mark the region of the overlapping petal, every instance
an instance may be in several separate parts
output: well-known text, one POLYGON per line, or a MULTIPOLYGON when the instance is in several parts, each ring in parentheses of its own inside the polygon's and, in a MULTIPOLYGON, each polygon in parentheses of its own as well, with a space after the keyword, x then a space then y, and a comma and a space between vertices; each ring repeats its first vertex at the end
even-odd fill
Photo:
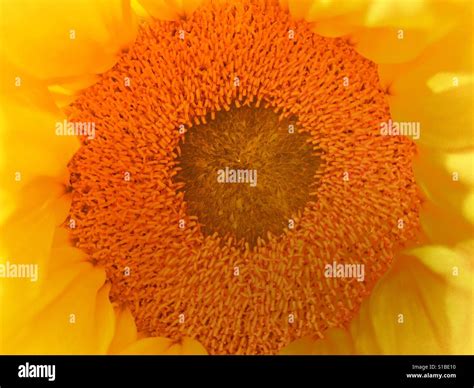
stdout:
POLYGON ((137 3, 146 11, 149 16, 162 20, 175 20, 182 16, 192 13, 202 2, 202 0, 137 0, 137 3))
POLYGON ((93 267, 90 263, 80 262, 46 274, 45 282, 30 286, 23 282, 22 287, 23 292, 30 292, 28 287, 40 287, 37 298, 32 298, 26 305, 22 294, 9 289, 10 283, 17 282, 19 286, 20 279, 4 279, 2 286, 8 290, 2 294, 3 311, 1 347, 0 352, 8 354, 101 354, 107 351, 114 332, 115 320, 113 309, 108 297, 109 287, 104 285, 105 273, 102 269, 93 267))
POLYGON ((473 172, 474 168, 474 152, 469 150, 454 152, 444 152, 421 147, 420 154, 415 164, 415 176, 419 186, 424 194, 426 201, 420 216, 424 232, 433 243, 453 245, 460 241, 471 238, 474 230, 474 207, 471 200, 474 190, 473 172))
POLYGON ((396 66, 378 66, 382 84, 389 89, 388 99, 393 120, 398 122, 419 123, 420 127, 420 136, 419 143, 426 146, 447 150, 465 149, 474 146, 473 119, 473 72, 472 51, 473 43, 471 28, 467 22, 460 25, 442 39, 431 45, 415 60, 407 64, 396 66))
POLYGON ((129 0, 69 1, 40 0, 36 1, 20 0, 16 1, 2 2, 2 11, 0 21, 0 34, 2 38, 0 46, 0 54, 24 72, 40 80, 56 81, 103 72, 113 66, 119 52, 133 41, 137 30, 136 19, 130 7, 129 0))
POLYGON ((417 248, 397 259, 393 267, 379 283, 368 300, 364 302, 358 315, 350 325, 348 330, 330 329, 323 340, 302 339, 291 344, 283 350, 282 354, 470 354, 474 352, 472 295, 473 291, 472 277, 474 269, 472 259, 474 252, 474 242, 470 240, 458 244, 452 249, 442 246, 431 245, 417 248))

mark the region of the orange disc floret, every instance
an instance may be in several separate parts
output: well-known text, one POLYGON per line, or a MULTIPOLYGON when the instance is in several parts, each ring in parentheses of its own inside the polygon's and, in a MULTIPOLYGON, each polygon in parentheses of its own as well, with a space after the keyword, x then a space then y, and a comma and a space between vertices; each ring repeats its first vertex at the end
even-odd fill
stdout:
MULTIPOLYGON (((360 56, 346 40, 321 37, 311 32, 311 24, 295 20, 272 1, 247 1, 208 2, 186 19, 175 21, 152 21, 142 25, 135 43, 97 83, 85 91, 69 109, 69 120, 94 122, 96 130, 94 139, 85 139, 70 164, 73 199, 70 216, 75 222, 72 239, 94 262, 106 268, 113 301, 130 306, 139 330, 146 334, 179 339, 185 336, 196 338, 213 354, 273 354, 291 341, 304 336, 321 337, 328 328, 346 326, 378 279, 386 272, 396 252, 418 236, 421 198, 412 173, 412 161, 417 149, 406 137, 380 135, 380 124, 390 119, 389 109, 374 63, 360 56), (283 120, 295 120, 296 135, 306 136, 318 162, 313 180, 302 208, 292 208, 292 225, 257 237, 254 244, 217 229, 205 229, 198 214, 192 214, 186 202, 191 175, 182 175, 180 164, 187 129, 205 130, 206 124, 240 108, 266 109, 276 113, 283 120), (327 267, 337 265, 364 265, 364 278, 328 276, 327 267)), ((228 202, 215 197, 215 208, 228 206, 228 202)))

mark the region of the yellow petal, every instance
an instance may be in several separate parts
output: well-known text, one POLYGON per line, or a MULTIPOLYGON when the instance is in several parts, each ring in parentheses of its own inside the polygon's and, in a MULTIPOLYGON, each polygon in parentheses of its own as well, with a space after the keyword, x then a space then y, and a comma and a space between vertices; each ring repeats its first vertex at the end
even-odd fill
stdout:
POLYGON ((458 4, 454 3, 419 0, 376 0, 371 2, 363 20, 355 23, 364 27, 352 35, 352 39, 356 44, 356 48, 358 52, 377 63, 403 63, 414 59, 420 55, 426 47, 445 36, 464 16, 470 10, 468 2, 458 4))
POLYGON ((120 353, 125 354, 168 355, 205 355, 207 353, 203 346, 197 341, 192 339, 186 338, 178 342, 162 337, 150 337, 148 338, 140 339, 129 346, 120 353))
POLYGON ((420 219, 424 232, 431 241, 450 245, 454 244, 462 239, 468 238, 472 236, 472 230, 474 222, 472 215, 474 211, 474 204, 472 201, 472 193, 468 194, 460 205, 460 209, 447 208, 428 201, 423 207, 422 213, 420 215, 420 219), (460 213, 466 214, 465 218, 460 217, 460 213))
POLYGON ((147 12, 151 16, 158 19, 163 20, 177 20, 180 16, 188 15, 196 10, 202 2, 202 0, 138 0, 138 2, 147 12))
POLYGON ((369 353, 375 351, 377 342, 382 354, 457 354, 472 353, 472 286, 472 257, 473 251, 468 252, 464 251, 471 243, 461 245, 455 250, 440 246, 428 246, 417 248, 410 253, 414 256, 402 256, 397 262, 394 268, 382 282, 361 312, 360 317, 351 328, 358 352, 369 353), (374 329, 374 336, 367 335, 364 327, 369 321, 374 329))
POLYGON ((342 1, 336 0, 288 0, 284 1, 280 0, 280 4, 284 9, 288 9, 292 16, 296 19, 304 19, 311 22, 312 21, 323 22, 328 19, 357 12, 364 12, 361 14, 365 14, 369 2, 365 0, 342 1))
POLYGON ((22 0, 18 1, 2 2, 2 10, 0 22, 0 34, 1 38, 0 53, 24 72, 43 80, 60 79, 104 72, 113 66, 121 49, 133 42, 136 32, 136 22, 128 1, 119 0, 105 0, 64 2, 51 0, 22 0))
POLYGON ((474 189, 473 175, 474 165, 474 152, 468 151, 452 153, 437 152, 420 146, 420 155, 416 160, 414 166, 415 177, 427 200, 420 215, 421 223, 426 234, 432 242, 451 244, 470 238, 474 227, 472 221, 474 217, 474 209, 470 206, 468 201, 474 189))
MULTIPOLYGON (((104 270, 85 263, 77 263, 76 275, 64 290, 58 294, 46 307, 32 317, 28 324, 20 325, 9 335, 2 339, 3 353, 14 354, 101 354, 106 352, 111 342, 115 327, 115 319, 112 306, 109 301, 109 286, 104 286, 105 274, 104 270)), ((52 284, 56 282, 61 283, 61 273, 57 272, 48 279, 52 284)), ((16 317, 9 314, 7 319, 15 321, 16 317)))
POLYGON ((85 89, 90 86, 91 86, 99 80, 99 76, 94 74, 85 75, 74 78, 70 78, 66 81, 64 81, 60 84, 52 84, 47 87, 52 96, 56 104, 59 108, 63 108, 72 103, 77 97, 77 91, 85 89))
POLYGON ((137 331, 134 319, 129 309, 124 307, 115 307, 116 320, 116 324, 115 333, 111 344, 108 351, 109 354, 117 354, 122 350, 126 348, 136 341, 137 337, 137 331))
POLYGON ((0 62, 1 68, 0 101, 0 195, 4 204, 0 216, 0 223, 14 208, 14 202, 20 190, 37 176, 55 177, 58 181, 67 184, 68 180, 67 164, 73 154, 79 148, 79 140, 74 136, 56 136, 56 125, 64 122, 65 117, 56 107, 45 85, 22 73, 16 68, 4 62, 0 62))
POLYGON ((474 187, 474 151, 470 152, 466 151, 464 152, 454 153, 450 153, 445 156, 445 162, 447 171, 452 172, 458 172, 460 181, 461 182, 470 187, 474 187))
MULTIPOLYGON (((103 286, 102 286, 96 294, 94 315, 91 315, 93 328, 90 335, 91 343, 91 350, 90 351, 94 353, 105 354, 110 347, 115 331, 116 326, 115 321, 115 313, 109 297, 111 285, 107 283, 103 286)), ((98 268, 96 269, 105 275, 105 270, 98 268)))
POLYGON ((325 1, 317 0, 279 0, 281 8, 288 10, 294 19, 303 19, 309 22, 315 22, 313 26, 313 30, 320 35, 330 37, 336 37, 346 35, 360 29, 360 25, 367 11, 367 0, 344 1, 327 0, 325 1))
POLYGON ((473 269, 474 240, 459 243, 455 249, 438 246, 426 246, 415 249, 408 254, 397 258, 392 268, 374 289, 369 299, 363 302, 359 314, 352 322, 349 330, 331 329, 325 334, 325 339, 316 341, 304 339, 290 345, 283 350, 284 354, 302 353, 327 354, 473 354, 473 334, 472 283, 473 269))
POLYGON ((423 48, 427 46, 431 41, 429 36, 425 31, 412 29, 408 30, 398 27, 377 27, 379 28, 362 29, 351 34, 351 40, 354 44, 357 51, 362 55, 379 64, 390 63, 403 63, 411 60, 420 54, 423 48))
POLYGON ((7 261, 22 263, 37 263, 44 269, 48 266, 54 236, 56 228, 63 223, 68 213, 71 199, 65 192, 63 185, 58 183, 52 178, 40 177, 34 179, 21 190, 16 201, 17 208, 0 227, 0 255, 7 261))
POLYGON ((294 18, 315 22, 314 27, 315 32, 324 36, 335 37, 349 35, 356 48, 361 54, 377 63, 403 63, 414 59, 429 45, 447 34, 458 21, 460 16, 469 13, 470 7, 468 2, 450 3, 442 2, 403 0, 375 0, 371 1, 363 0, 352 1, 316 0, 286 0, 280 2, 283 7, 288 9, 294 18))
POLYGON ((371 2, 365 20, 367 26, 377 27, 378 26, 408 26, 416 28, 421 26, 432 27, 434 22, 435 16, 433 10, 429 8, 429 5, 437 5, 425 0, 376 0, 371 2))
POLYGON ((89 261, 88 255, 83 251, 72 246, 71 236, 69 230, 70 222, 67 222, 60 227, 56 228, 53 241, 47 270, 52 271, 73 265, 79 262, 89 261))
MULTIPOLYGON (((22 207, 26 216, 17 219, 24 219, 25 222, 18 221, 20 225, 19 231, 14 225, 7 225, 6 229, 2 229, 2 236, 11 241, 6 247, 11 252, 12 247, 21 247, 22 243, 25 251, 17 250, 18 255, 5 254, 5 244, 2 244, 1 264, 28 265, 36 266, 34 270, 34 276, 27 278, 12 278, 8 277, 0 279, 0 321, 2 325, 2 335, 8 336, 11 331, 15 332, 17 328, 31 322, 34 316, 47 306, 60 294, 65 290, 68 286, 85 268, 89 268, 89 264, 84 263, 86 258, 83 252, 69 246, 67 230, 57 227, 53 237, 49 237, 54 226, 55 213, 62 213, 64 209, 55 209, 56 205, 53 203, 32 211, 29 217, 28 207, 22 207)), ((33 271, 29 270, 33 276, 33 271)))
POLYGON ((19 105, 11 101, 3 101, 5 109, 8 109, 8 113, 4 115, 0 131, 3 148, 0 170, 2 174, 2 188, 20 186, 37 176, 64 177, 67 163, 79 146, 79 140, 74 136, 57 136, 55 132, 56 123, 63 123, 64 117, 25 105, 19 105))
POLYGON ((442 149, 465 149, 474 145, 474 137, 472 133, 473 118, 472 103, 472 49, 473 45, 472 30, 468 23, 464 23, 438 42, 429 46, 415 62, 395 68, 391 66, 378 66, 382 84, 389 88, 390 93, 388 97, 393 120, 399 122, 412 122, 419 123, 421 136, 417 143, 442 149), (451 87, 447 87, 446 74, 452 76, 451 87), (445 53, 449 47, 449 56, 445 53))
POLYGON ((463 206, 463 210, 464 214, 467 214, 466 219, 472 224, 474 224, 474 190, 471 190, 469 194, 467 196, 464 202, 463 206))
POLYGON ((295 341, 283 349, 279 354, 286 355, 297 355, 311 354, 315 355, 318 354, 322 355, 327 354, 353 354, 354 350, 354 347, 352 339, 347 331, 339 328, 334 328, 327 331, 324 339, 315 341, 315 340, 309 338, 305 338, 295 341))

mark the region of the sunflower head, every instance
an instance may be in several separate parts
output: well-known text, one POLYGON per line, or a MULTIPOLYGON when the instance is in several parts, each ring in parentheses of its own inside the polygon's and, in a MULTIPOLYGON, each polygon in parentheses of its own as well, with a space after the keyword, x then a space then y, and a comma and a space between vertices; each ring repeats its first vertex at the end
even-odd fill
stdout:
POLYGON ((459 339, 472 318, 456 323, 458 309, 435 309, 435 298, 443 308, 454 298, 470 304, 472 287, 469 283, 472 228, 472 124, 465 111, 472 109, 472 67, 464 41, 468 3, 352 2, 322 4, 315 1, 228 0, 214 1, 143 1, 110 3, 106 15, 100 7, 85 21, 79 17, 89 3, 47 5, 51 16, 67 14, 56 29, 41 28, 40 38, 22 37, 17 21, 35 19, 36 6, 27 2, 23 14, 10 4, 0 25, 8 37, 1 51, 5 81, 2 95, 8 108, 3 125, 5 161, 0 167, 5 183, 0 272, 0 299, 20 295, 18 306, 5 302, 5 317, 34 302, 36 308, 16 321, 7 318, 5 352, 82 352, 260 354, 283 352, 404 353, 416 350, 398 339, 402 336, 416 337, 424 352, 466 352, 459 339), (39 267, 38 282, 19 282, 10 269, 29 264, 39 267), (57 329, 69 340, 68 349, 46 343, 57 329), (46 55, 31 60, 21 44, 35 49, 47 43, 46 55), (28 345, 28 339, 35 331, 32 322, 36 320, 45 339, 28 345), (440 340, 434 320, 439 320, 450 332, 440 340), (414 333, 415 321, 427 327, 421 338, 414 333), (91 339, 82 348, 72 336, 91 339), (38 142, 48 144, 48 152, 38 150, 38 142), (452 47, 452 60, 445 55, 447 43, 452 47), (20 323, 25 330, 9 336, 20 323))

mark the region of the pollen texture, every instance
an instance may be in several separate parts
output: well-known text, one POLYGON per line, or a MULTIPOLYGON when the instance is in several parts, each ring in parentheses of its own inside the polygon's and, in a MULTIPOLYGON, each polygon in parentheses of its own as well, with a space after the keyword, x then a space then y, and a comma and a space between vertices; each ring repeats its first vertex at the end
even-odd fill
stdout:
POLYGON ((70 230, 72 242, 89 255, 91 261, 106 268, 112 301, 130 307, 138 329, 145 335, 167 337, 178 341, 184 337, 196 338, 212 354, 273 354, 292 341, 305 336, 322 338, 327 328, 347 326, 362 302, 389 267, 397 251, 418 239, 421 199, 411 168, 417 149, 410 139, 400 136, 382 136, 379 126, 391 118, 384 88, 380 84, 375 64, 359 55, 347 40, 321 37, 311 31, 311 24, 293 20, 289 14, 271 1, 207 2, 190 16, 176 21, 151 20, 141 24, 136 42, 120 56, 117 64, 67 108, 69 120, 95 123, 95 138, 83 138, 81 147, 69 163, 73 199, 69 217, 75 221, 75 228, 70 230), (218 182, 219 169, 257 170, 257 184, 218 182), (326 267, 335 263, 364 265, 365 279, 327 276, 326 267))

